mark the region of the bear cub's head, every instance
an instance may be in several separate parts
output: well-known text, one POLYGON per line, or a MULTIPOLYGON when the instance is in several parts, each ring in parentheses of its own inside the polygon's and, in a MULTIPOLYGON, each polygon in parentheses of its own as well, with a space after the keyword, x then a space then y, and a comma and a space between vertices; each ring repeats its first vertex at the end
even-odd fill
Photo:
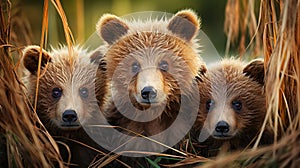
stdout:
POLYGON ((258 59, 246 64, 238 60, 230 59, 225 59, 208 69, 208 75, 209 81, 207 86, 208 96, 202 96, 200 112, 199 114, 202 125, 202 130, 206 134, 202 134, 218 140, 238 140, 236 144, 238 146, 243 143, 249 143, 250 140, 253 139, 260 129, 266 113, 266 107, 264 91, 264 61, 258 59))
MULTIPOLYGON (((90 53, 86 50, 79 47, 74 47, 73 50, 72 55, 69 54, 67 47, 63 47, 59 49, 55 49, 51 52, 48 52, 42 49, 41 56, 40 72, 37 99, 37 113, 44 125, 49 129, 75 130, 88 123, 99 110, 96 98, 95 99, 95 78, 97 73, 98 65, 94 62, 95 58, 95 54, 92 58, 90 53)), ((25 77, 25 84, 28 90, 29 96, 34 103, 37 88, 36 84, 38 76, 37 75, 40 51, 41 50, 39 46, 29 46, 24 49, 23 56, 23 64, 27 70, 25 77)), ((104 94, 102 93, 96 93, 97 94, 104 94)))
POLYGON ((120 101, 122 105, 126 104, 128 99, 135 105, 140 106, 158 106, 170 100, 177 101, 178 95, 187 93, 189 88, 199 71, 205 71, 205 67, 199 55, 199 51, 196 36, 199 30, 200 24, 196 15, 192 10, 181 10, 170 19, 139 21, 130 21, 124 20, 114 15, 108 14, 101 17, 97 25, 97 31, 99 35, 106 43, 106 50, 103 54, 107 64, 107 75, 112 87, 112 95, 117 99, 116 102, 120 101))

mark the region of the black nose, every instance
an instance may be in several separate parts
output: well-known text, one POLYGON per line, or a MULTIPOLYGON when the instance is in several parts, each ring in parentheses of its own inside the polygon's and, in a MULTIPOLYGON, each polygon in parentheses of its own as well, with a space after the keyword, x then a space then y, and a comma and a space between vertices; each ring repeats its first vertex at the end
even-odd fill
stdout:
POLYGON ((148 101, 152 99, 156 98, 157 94, 157 93, 156 89, 151 86, 146 86, 148 87, 144 87, 141 92, 141 94, 142 98, 148 101))
POLYGON ((77 117, 77 113, 73 110, 66 110, 62 115, 62 120, 65 122, 75 122, 78 118, 77 117))
POLYGON ((227 133, 229 131, 229 127, 230 127, 227 122, 223 121, 219 121, 217 124, 217 125, 215 129, 216 132, 221 133, 227 133))

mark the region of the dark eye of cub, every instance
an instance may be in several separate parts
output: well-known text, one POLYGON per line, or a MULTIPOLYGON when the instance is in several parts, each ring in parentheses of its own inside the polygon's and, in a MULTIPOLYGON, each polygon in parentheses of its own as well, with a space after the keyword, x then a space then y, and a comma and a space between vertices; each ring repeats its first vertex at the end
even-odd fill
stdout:
POLYGON ((80 88, 79 91, 81 97, 83 98, 87 98, 89 94, 88 91, 88 89, 84 87, 82 88, 80 88))
POLYGON ((131 69, 132 67, 132 73, 134 73, 134 74, 139 72, 140 70, 140 64, 137 62, 135 62, 133 63, 131 69))
POLYGON ((214 106, 214 101, 210 99, 210 101, 209 99, 206 103, 206 110, 209 112, 214 106))
POLYGON ((169 66, 167 61, 163 60, 159 63, 159 69, 163 71, 168 71, 169 66))
POLYGON ((232 108, 237 111, 240 111, 242 108, 242 102, 238 100, 234 100, 233 102, 232 100, 232 108))
POLYGON ((57 87, 55 88, 53 88, 52 91, 52 97, 56 99, 60 98, 62 95, 62 89, 57 87))

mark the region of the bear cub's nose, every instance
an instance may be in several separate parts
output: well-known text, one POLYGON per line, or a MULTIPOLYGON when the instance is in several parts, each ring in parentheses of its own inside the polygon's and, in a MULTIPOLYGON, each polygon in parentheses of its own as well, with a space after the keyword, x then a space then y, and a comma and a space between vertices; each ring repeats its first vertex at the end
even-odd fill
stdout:
POLYGON ((216 126, 215 131, 219 133, 227 133, 229 130, 229 124, 225 121, 219 121, 216 126))
POLYGON ((62 118, 62 120, 65 122, 71 122, 69 123, 74 122, 78 119, 77 114, 74 110, 67 110, 63 113, 62 118))
POLYGON ((148 87, 144 87, 141 92, 141 95, 144 100, 150 101, 151 99, 155 99, 157 95, 157 93, 156 89, 151 86, 146 86, 148 87))

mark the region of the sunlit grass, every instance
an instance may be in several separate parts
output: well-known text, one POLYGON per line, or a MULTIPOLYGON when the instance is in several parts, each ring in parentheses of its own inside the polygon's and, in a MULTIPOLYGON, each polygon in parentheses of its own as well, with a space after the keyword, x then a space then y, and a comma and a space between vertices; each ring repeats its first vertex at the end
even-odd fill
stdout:
MULTIPOLYGON (((206 158, 168 147, 177 153, 177 155, 132 151, 123 151, 129 153, 136 153, 147 154, 156 156, 155 158, 145 157, 151 167, 158 167, 162 166, 160 162, 164 160, 177 163, 163 166, 176 167, 188 165, 198 165, 202 167, 287 167, 298 167, 300 163, 300 133, 299 129, 300 121, 300 87, 299 83, 300 75, 300 57, 299 53, 300 41, 300 2, 296 0, 286 1, 261 1, 259 5, 251 0, 245 1, 228 0, 225 12, 226 16, 224 28, 228 38, 226 46, 226 54, 228 54, 232 43, 238 40, 239 46, 238 50, 241 57, 245 57, 245 53, 251 53, 250 59, 263 53, 265 61, 266 75, 265 91, 267 99, 267 112, 262 131, 268 126, 272 128, 274 135, 274 145, 259 148, 258 144, 262 132, 252 149, 230 153, 223 153, 215 158, 206 158), (259 13, 254 11, 259 6, 259 13)), ((14 64, 11 53, 15 51, 20 55, 20 46, 16 46, 10 43, 10 35, 14 33, 11 29, 11 4, 8 0, 6 3, 1 3, 0 14, 0 96, 0 130, 6 141, 8 167, 51 167, 55 161, 59 167, 64 167, 58 151, 57 143, 64 145, 64 143, 54 140, 40 122, 35 112, 37 100, 32 107, 27 97, 22 83, 18 76, 15 67, 20 63, 14 64)), ((40 44, 42 48, 46 46, 49 24, 49 5, 53 5, 61 19, 67 46, 71 56, 73 51, 74 39, 62 6, 59 0, 45 0, 44 5, 40 44)), ((130 167, 119 159, 120 154, 106 153, 94 148, 102 157, 92 163, 91 167, 100 167, 108 165, 112 162, 117 161, 126 167, 130 167)), ((85 31, 81 27, 84 21, 79 18, 77 26, 78 34, 85 31)), ((39 81, 37 79, 36 98, 38 94, 39 81)), ((82 4, 82 0, 77 0, 78 5, 82 4)), ((43 73, 38 69, 38 77, 43 73)), ((72 64, 72 56, 69 60, 72 64)), ((189 138, 185 142, 190 143, 189 138)), ((84 146, 81 142, 76 142, 84 146)), ((39 67, 41 63, 40 58, 39 67)))
MULTIPOLYGON (((8 165, 2 165, 0 166, 17 167, 28 167, 25 165, 30 165, 30 167, 53 167, 55 161, 60 167, 64 167, 62 161, 59 155, 58 148, 54 140, 47 132, 44 127, 38 127, 39 123, 39 119, 30 104, 25 92, 24 86, 17 75, 14 63, 11 57, 11 51, 19 51, 19 46, 11 45, 10 40, 11 40, 10 35, 24 32, 25 31, 12 30, 11 20, 12 20, 10 0, 1 2, 0 15, 0 68, 1 72, 0 79, 0 96, 1 100, 0 109, 0 131, 2 136, 5 137, 6 143, 1 144, 1 151, 6 145, 6 153, 7 159, 5 159, 8 165)), ((5 158, 5 154, 3 154, 1 160, 5 158)), ((17 18, 17 15, 13 16, 17 18)))

